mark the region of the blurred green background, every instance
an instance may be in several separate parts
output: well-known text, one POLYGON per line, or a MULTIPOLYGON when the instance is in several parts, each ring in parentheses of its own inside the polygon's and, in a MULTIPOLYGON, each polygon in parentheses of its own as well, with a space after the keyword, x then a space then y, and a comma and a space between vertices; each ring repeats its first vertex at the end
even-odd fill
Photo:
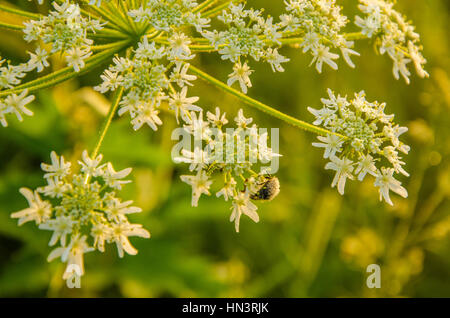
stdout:
MULTIPOLYGON (((293 48, 284 48, 280 51, 291 59, 285 73, 273 74, 269 66, 249 63, 255 71, 249 95, 298 118, 313 121, 306 106, 318 107, 328 87, 341 94, 351 95, 364 88, 368 99, 388 102, 386 112, 396 114, 396 122, 411 129, 404 137, 412 151, 405 157, 411 177, 400 179, 409 191, 409 199, 394 198, 394 208, 380 202, 371 177, 362 183, 349 181, 343 198, 331 187, 332 173, 325 170, 321 151, 310 146, 316 137, 240 104, 236 99, 198 80, 191 93, 201 97, 199 104, 209 111, 219 105, 232 120, 240 107, 262 127, 279 127, 281 160, 279 175, 282 192, 272 203, 259 204, 260 223, 256 224, 244 216, 241 222, 241 231, 238 235, 229 221, 229 204, 215 198, 202 196, 198 208, 190 208, 190 187, 180 181, 179 176, 188 170, 184 165, 175 166, 169 156, 174 142, 169 137, 176 124, 170 116, 162 117, 165 123, 157 133, 144 126, 138 133, 133 132, 126 117, 117 119, 110 130, 101 151, 118 168, 133 167, 134 183, 125 187, 124 199, 132 199, 145 211, 130 218, 134 222, 141 223, 152 232, 152 239, 131 238, 131 242, 138 248, 140 254, 119 259, 114 246, 108 246, 105 253, 90 253, 85 256, 86 275, 82 277, 82 289, 68 289, 61 277, 65 266, 58 262, 47 263, 49 232, 39 230, 31 223, 18 227, 9 214, 25 207, 26 201, 17 190, 23 186, 34 188, 43 184, 40 162, 48 162, 51 149, 63 154, 69 160, 76 161, 84 148, 92 149, 109 101, 92 90, 92 85, 98 84, 100 71, 38 93, 32 108, 36 115, 20 123, 10 119, 10 127, 0 129, 0 297, 81 297, 426 297, 450 297, 450 141, 450 65, 449 20, 450 2, 446 0, 398 0, 397 9, 409 17, 421 35, 430 78, 423 80, 414 74, 410 86, 393 78, 391 61, 385 56, 377 56, 368 41, 360 41, 355 46, 362 56, 354 58, 357 69, 350 69, 340 59, 338 72, 326 67, 321 75, 309 66, 310 57, 293 48), (366 287, 366 266, 372 263, 381 264, 382 287, 375 290, 366 287)), ((0 55, 16 62, 26 61, 29 47, 15 32, 0 31, 0 55)), ((201 55, 193 63, 224 81, 231 70, 231 63, 221 62, 217 55, 201 55)), ((252 0, 249 5, 266 8, 266 12, 279 16, 283 1, 252 0)), ((337 1, 344 6, 344 13, 350 18, 354 17, 357 0, 337 1)), ((24 8, 34 9, 35 5, 26 1, 10 1, 24 8)), ((0 13, 4 22, 16 23, 15 17, 0 13)), ((347 30, 357 30, 351 22, 347 30)))

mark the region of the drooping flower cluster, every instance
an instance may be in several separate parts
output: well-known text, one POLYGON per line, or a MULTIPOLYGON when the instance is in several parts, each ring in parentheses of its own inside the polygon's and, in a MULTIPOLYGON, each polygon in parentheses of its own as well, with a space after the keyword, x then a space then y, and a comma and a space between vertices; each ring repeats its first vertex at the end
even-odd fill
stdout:
POLYGON ((281 24, 284 32, 295 34, 299 34, 303 36, 303 40, 300 46, 302 49, 303 53, 310 52, 313 57, 311 64, 315 64, 317 71, 321 74, 323 62, 327 64, 332 68, 336 70, 338 66, 334 60, 338 59, 340 55, 329 51, 332 49, 340 49, 342 55, 347 64, 351 67, 355 67, 349 56, 360 54, 350 48, 355 44, 351 41, 347 41, 341 30, 345 27, 348 22, 347 17, 341 14, 341 8, 337 5, 335 0, 324 1, 320 0, 289 0, 285 1, 287 13, 281 16, 281 24))
POLYGON ((117 193, 123 185, 132 181, 122 180, 130 174, 131 168, 126 169, 116 172, 110 162, 101 164, 102 154, 91 159, 85 150, 82 156, 82 161, 79 161, 80 169, 79 173, 73 173, 71 162, 66 162, 63 156, 58 156, 55 152, 51 152, 51 164, 42 163, 41 167, 44 172, 47 185, 40 187, 33 191, 27 188, 21 188, 20 191, 28 201, 29 207, 14 213, 10 216, 19 219, 19 225, 32 221, 41 229, 54 232, 48 245, 52 246, 59 245, 48 255, 48 261, 61 257, 61 262, 68 263, 62 279, 70 279, 75 274, 84 275, 83 254, 96 250, 105 252, 105 243, 115 243, 117 248, 119 257, 123 257, 124 252, 133 255, 137 254, 137 250, 131 245, 128 238, 134 236, 149 238, 151 234, 139 224, 133 224, 128 221, 127 214, 141 212, 140 208, 131 206, 133 202, 129 201, 122 202, 117 193))
POLYGON ((274 152, 267 145, 269 133, 260 131, 255 124, 251 125, 253 119, 244 117, 242 108, 235 119, 236 129, 224 128, 228 121, 225 113, 221 114, 218 107, 215 113, 207 112, 207 121, 204 121, 202 113, 196 114, 192 113, 190 123, 184 126, 185 131, 194 138, 194 150, 185 148, 181 150, 182 156, 175 158, 176 162, 190 163, 190 170, 196 173, 192 175, 182 175, 181 180, 192 186, 192 206, 197 206, 201 194, 210 195, 210 188, 214 180, 211 176, 219 173, 223 179, 222 189, 215 193, 217 197, 223 196, 224 200, 232 202, 232 213, 229 221, 235 221, 235 230, 239 232, 240 217, 243 213, 256 222, 260 221, 257 212, 257 206, 250 200, 269 200, 278 194, 279 188, 278 180, 268 175, 271 171, 271 167, 261 167, 260 172, 256 172, 251 169, 257 162, 268 163, 280 155, 274 152), (268 182, 272 182, 268 190, 268 182), (259 192, 264 190, 264 196, 259 192))
POLYGON ((411 75, 406 65, 412 61, 419 76, 423 78, 430 75, 424 70, 423 66, 427 60, 421 55, 422 47, 420 43, 420 35, 414 31, 414 26, 409 23, 406 18, 393 8, 394 3, 386 0, 359 0, 361 4, 357 6, 364 14, 363 18, 356 16, 355 21, 356 25, 360 27, 363 34, 370 38, 375 38, 375 43, 378 50, 381 54, 387 53, 393 62, 393 75, 397 80, 401 75, 409 85, 409 76, 411 75))
POLYGON ((332 187, 336 186, 340 194, 344 194, 344 188, 347 179, 357 179, 361 182, 367 174, 375 177, 374 185, 379 188, 380 198, 392 205, 389 193, 390 189, 403 197, 407 197, 407 191, 401 186, 401 182, 394 178, 394 173, 400 173, 406 176, 410 176, 403 168, 404 163, 398 152, 407 154, 411 148, 399 140, 400 135, 409 130, 405 127, 401 127, 393 122, 394 115, 388 115, 384 114, 386 103, 368 102, 365 98, 364 90, 358 93, 350 101, 346 97, 338 96, 328 89, 329 99, 322 98, 323 108, 319 109, 307 108, 316 118, 314 125, 321 126, 335 133, 317 137, 320 143, 312 143, 316 147, 324 148, 324 158, 328 158, 330 162, 326 164, 325 169, 337 171, 332 183, 332 187))
POLYGON ((92 55, 91 46, 94 42, 87 37, 88 31, 94 32, 98 30, 102 29, 102 25, 98 20, 89 18, 82 16, 78 4, 74 4, 67 0, 60 5, 55 1, 52 3, 55 10, 51 12, 37 21, 33 20, 25 22, 24 39, 29 42, 34 41, 41 41, 46 44, 50 44, 51 48, 49 53, 42 49, 38 46, 35 53, 30 53, 31 57, 29 64, 29 68, 37 68, 39 73, 44 67, 49 65, 47 61, 49 54, 60 52, 64 54, 68 66, 72 66, 78 73, 85 65, 85 60, 92 55))

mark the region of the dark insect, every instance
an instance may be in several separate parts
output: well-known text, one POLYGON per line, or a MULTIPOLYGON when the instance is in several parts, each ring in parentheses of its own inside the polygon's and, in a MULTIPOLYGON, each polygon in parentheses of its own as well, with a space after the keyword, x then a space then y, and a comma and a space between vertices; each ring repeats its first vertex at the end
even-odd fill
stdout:
POLYGON ((252 200, 257 200, 270 201, 277 196, 280 191, 280 184, 278 178, 274 176, 264 176, 264 180, 263 181, 259 183, 260 187, 258 191, 253 194, 249 195, 252 200))

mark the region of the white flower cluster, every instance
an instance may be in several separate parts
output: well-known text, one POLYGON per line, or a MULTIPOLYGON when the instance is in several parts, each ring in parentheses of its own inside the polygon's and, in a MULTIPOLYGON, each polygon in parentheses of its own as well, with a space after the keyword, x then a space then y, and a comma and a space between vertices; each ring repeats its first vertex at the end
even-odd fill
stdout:
POLYGON ((187 97, 187 90, 196 76, 187 74, 189 64, 180 59, 190 55, 189 47, 180 48, 176 46, 162 46, 149 42, 146 36, 136 49, 133 58, 116 57, 112 66, 102 76, 103 82, 94 89, 101 92, 114 91, 119 87, 123 87, 125 91, 124 96, 120 103, 119 116, 129 112, 133 128, 137 130, 146 124, 156 131, 158 125, 163 124, 158 115, 162 101, 168 101, 170 109, 174 111, 178 122, 179 116, 185 121, 189 121, 189 112, 202 110, 192 103, 198 102, 199 97, 187 97), (177 84, 180 90, 176 91, 172 83, 177 84), (171 70, 170 75, 165 74, 171 70))
POLYGON ((43 70, 43 68, 49 66, 47 53, 39 48, 37 48, 34 54, 30 52, 30 60, 26 63, 21 63, 17 65, 13 65, 0 57, 0 93, 5 92, 2 90, 11 91, 11 94, 4 94, 0 95, 0 123, 3 127, 7 127, 8 123, 5 115, 14 113, 19 121, 23 121, 23 115, 32 116, 34 113, 25 106, 35 99, 34 95, 28 95, 28 91, 27 89, 19 91, 17 95, 14 91, 14 86, 21 84, 22 80, 27 74, 29 72, 35 69, 39 72, 43 70))
POLYGON ((5 128, 8 124, 5 114, 15 114, 19 121, 23 121, 23 115, 32 116, 34 113, 25 106, 35 99, 34 95, 28 96, 28 90, 19 90, 19 95, 14 91, 14 87, 21 84, 23 78, 30 72, 34 70, 41 72, 50 65, 48 61, 51 53, 61 52, 65 53, 67 64, 73 67, 77 72, 86 65, 84 60, 92 54, 91 49, 92 40, 87 38, 87 34, 88 30, 94 31, 103 28, 98 20, 87 18, 81 15, 79 6, 68 1, 60 5, 55 0, 53 4, 55 11, 37 21, 32 20, 25 23, 24 35, 25 40, 29 42, 34 41, 41 41, 45 44, 51 44, 51 49, 49 53, 39 45, 34 52, 29 52, 30 57, 27 62, 16 65, 12 65, 4 60, 0 58, 0 90, 5 89, 11 90, 11 93, 5 97, 0 97, 0 123, 5 128))
POLYGON ((123 185, 132 181, 122 180, 131 172, 131 168, 126 169, 116 172, 110 162, 101 164, 102 154, 92 159, 85 150, 80 163, 80 173, 74 174, 71 170, 71 163, 60 157, 55 152, 51 152, 51 164, 42 163, 41 167, 45 174, 47 185, 34 191, 27 188, 21 188, 20 191, 28 201, 29 207, 14 213, 10 217, 19 219, 18 224, 20 225, 33 220, 41 229, 53 232, 49 245, 53 246, 60 244, 48 255, 48 262, 61 256, 61 261, 67 263, 66 271, 64 272, 63 279, 69 279, 74 273, 74 264, 83 275, 84 271, 83 260, 84 253, 97 250, 104 253, 105 247, 105 242, 116 244, 119 256, 123 258, 124 252, 133 255, 137 254, 137 250, 130 244, 128 237, 133 236, 149 238, 151 234, 139 224, 130 224, 127 218, 127 214, 141 212, 140 208, 131 206, 132 201, 123 202, 116 196, 116 192, 121 190, 123 185), (47 200, 40 199, 42 194, 47 200))
POLYGON ((412 61, 419 76, 423 78, 430 75, 424 70, 423 65, 427 62, 421 53, 422 47, 420 44, 420 37, 418 33, 414 32, 414 27, 397 11, 393 7, 394 3, 389 1, 381 0, 359 0, 361 4, 357 7, 366 15, 362 18, 356 15, 355 21, 356 25, 360 27, 363 34, 370 38, 374 37, 376 41, 375 43, 380 54, 387 53, 393 62, 393 75, 397 80, 401 75, 409 85, 409 76, 411 75, 406 65, 412 61))
POLYGON ((24 33, 25 33, 24 39, 29 42, 34 41, 41 41, 46 44, 51 44, 51 49, 49 54, 43 49, 37 48, 36 54, 31 54, 32 58, 29 63, 31 67, 37 68, 40 73, 44 66, 48 66, 47 60, 50 53, 54 53, 59 52, 64 53, 68 66, 72 66, 78 73, 85 65, 85 60, 92 54, 91 47, 93 41, 87 37, 88 31, 94 31, 102 29, 102 25, 98 20, 89 18, 82 16, 78 5, 67 1, 59 5, 55 0, 52 4, 56 11, 51 11, 49 15, 43 17, 37 21, 32 20, 24 23, 25 25, 24 33))
POLYGON ((200 13, 194 13, 193 10, 199 4, 193 0, 148 0, 144 6, 142 6, 138 9, 130 10, 129 15, 136 20, 134 22, 148 21, 153 28, 160 31, 173 32, 182 27, 191 26, 195 27, 198 32, 201 32, 203 28, 208 27, 210 20, 202 17, 200 13))
MULTIPOLYGON (((7 127, 8 123, 5 115, 10 114, 15 114, 18 120, 23 122, 23 115, 32 116, 33 112, 25 106, 33 101, 35 97, 32 95, 28 96, 28 91, 24 90, 20 95, 14 94, 9 95, 4 99, 0 97, 0 123, 3 127, 7 127)), ((0 70, 1 73, 1 67, 0 70)))
POLYGON ((399 140, 399 136, 407 131, 407 127, 401 127, 393 122, 394 115, 388 115, 384 114, 386 103, 368 102, 365 98, 364 90, 356 94, 353 99, 349 100, 345 97, 335 95, 332 91, 328 90, 329 98, 321 100, 324 107, 319 109, 307 108, 316 118, 313 124, 323 127, 339 135, 318 136, 320 143, 313 143, 313 146, 324 148, 324 158, 328 158, 330 162, 326 164, 325 169, 335 170, 336 173, 332 183, 332 187, 336 186, 340 194, 344 194, 344 189, 347 178, 352 180, 356 177, 361 182, 368 173, 375 177, 375 186, 379 188, 380 201, 383 197, 388 204, 393 204, 389 196, 390 189, 403 197, 407 197, 407 191, 402 187, 400 182, 393 177, 394 173, 400 173, 406 176, 410 176, 403 168, 404 163, 398 152, 407 154, 411 148, 399 140))
POLYGON ((269 16, 266 20, 262 15, 262 11, 251 9, 245 10, 243 4, 236 5, 232 4, 217 17, 228 27, 225 31, 207 30, 202 32, 202 36, 217 50, 223 60, 229 60, 234 63, 233 73, 229 75, 228 85, 232 85, 236 81, 238 81, 243 92, 247 94, 247 87, 251 87, 251 82, 249 76, 252 72, 246 62, 240 60, 251 57, 256 61, 262 60, 270 64, 273 71, 283 72, 284 70, 281 64, 289 61, 289 59, 279 54, 276 47, 281 45, 280 39, 283 35, 279 32, 280 24, 273 23, 273 18, 269 16))
POLYGON ((185 131, 194 137, 194 144, 195 148, 193 152, 189 149, 181 149, 182 157, 175 158, 176 162, 190 163, 190 171, 195 171, 195 175, 182 175, 180 180, 192 186, 192 206, 197 206, 201 194, 210 195, 210 188, 213 183, 212 174, 217 173, 223 176, 223 187, 216 193, 217 197, 223 196, 225 201, 232 200, 232 213, 229 221, 235 222, 235 230, 239 233, 240 216, 244 214, 251 218, 254 222, 259 222, 259 217, 257 213, 257 206, 250 200, 269 200, 278 194, 279 189, 278 178, 273 186, 267 190, 267 183, 275 177, 268 177, 269 168, 262 168, 259 173, 253 172, 252 167, 257 161, 268 162, 280 155, 274 152, 267 146, 268 132, 260 133, 256 124, 251 125, 253 119, 244 117, 242 108, 234 120, 238 129, 231 130, 223 128, 228 122, 225 113, 221 114, 218 107, 215 113, 207 112, 207 121, 204 121, 202 112, 197 115, 192 113, 190 123, 184 126, 185 131), (263 196, 260 192, 261 188, 265 192, 263 196), (202 149, 203 141, 206 146, 202 149), (200 142, 200 146, 196 143, 200 142))
POLYGON ((336 70, 338 66, 334 60, 338 59, 340 55, 329 51, 332 49, 340 49, 343 58, 350 67, 354 68, 355 66, 351 60, 350 55, 360 55, 356 51, 352 50, 354 43, 346 40, 345 36, 341 33, 341 29, 346 26, 348 19, 340 13, 341 9, 337 4, 335 0, 324 1, 320 0, 290 0, 285 2, 287 14, 281 16, 281 24, 284 32, 303 35, 303 40, 300 46, 302 49, 303 53, 310 52, 313 57, 311 64, 315 64, 317 71, 321 74, 323 62, 327 64, 332 68, 336 70))

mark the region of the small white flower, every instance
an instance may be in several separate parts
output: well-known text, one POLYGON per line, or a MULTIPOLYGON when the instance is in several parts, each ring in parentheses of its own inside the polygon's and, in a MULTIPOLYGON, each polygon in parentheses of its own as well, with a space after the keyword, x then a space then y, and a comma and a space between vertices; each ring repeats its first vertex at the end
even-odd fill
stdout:
POLYGON ((253 71, 251 70, 250 69, 246 62, 243 65, 239 62, 234 65, 233 69, 233 73, 229 74, 229 78, 227 82, 227 86, 232 86, 234 82, 238 81, 240 85, 241 90, 245 95, 247 92, 247 87, 252 87, 252 85, 249 77, 253 71))
POLYGON ((39 46, 35 51, 35 53, 33 53, 29 52, 30 56, 30 60, 28 62, 28 68, 30 71, 35 69, 36 68, 38 72, 42 72, 44 68, 49 66, 49 64, 47 60, 49 56, 45 49, 41 49, 39 46))
POLYGON ((393 146, 388 146, 383 149, 383 153, 384 155, 389 161, 392 165, 394 169, 397 173, 402 173, 403 175, 408 177, 410 175, 403 169, 402 165, 406 164, 404 163, 406 162, 400 161, 401 157, 398 156, 398 153, 393 146))
POLYGON ((105 224, 99 223, 100 224, 95 224, 92 228, 90 234, 94 239, 94 245, 93 243, 94 248, 97 248, 100 252, 104 252, 105 250, 105 241, 109 241, 111 233, 111 229, 106 226, 105 224))
POLYGON ((89 49, 84 49, 77 47, 76 47, 67 51, 66 59, 68 66, 73 66, 73 67, 76 72, 80 72, 81 69, 84 68, 85 64, 85 59, 86 59, 93 54, 92 53, 89 49))
POLYGON ((191 112, 189 120, 187 125, 184 125, 184 130, 186 131, 194 137, 194 140, 198 141, 203 140, 209 140, 209 139, 211 135, 211 130, 208 122, 203 120, 203 113, 199 111, 198 116, 195 112, 191 112))
POLYGON ((418 46, 414 45, 412 41, 408 41, 408 50, 410 57, 414 64, 418 75, 423 78, 429 77, 429 74, 424 70, 423 65, 427 62, 420 52, 418 46))
POLYGON ((189 122, 189 111, 200 111, 203 109, 193 104, 199 100, 199 97, 187 97, 187 88, 186 86, 182 88, 181 92, 176 92, 170 95, 169 101, 169 105, 170 109, 175 111, 175 115, 178 123, 178 119, 180 115, 185 122, 189 122))
POLYGON ((37 191, 34 192, 27 188, 21 188, 19 191, 26 199, 28 201, 29 207, 20 211, 11 214, 11 218, 19 218, 18 224, 19 226, 27 222, 31 221, 35 221, 36 224, 40 224, 47 221, 50 218, 52 211, 50 203, 46 201, 42 201, 37 191))
POLYGON ((321 125, 323 122, 325 126, 328 126, 331 121, 336 117, 335 114, 336 110, 328 108, 323 108, 318 110, 311 107, 307 107, 307 110, 311 113, 316 117, 316 120, 312 123, 315 125, 321 125))
POLYGON ((124 251, 131 255, 136 255, 138 251, 132 246, 128 239, 129 236, 136 236, 146 238, 150 238, 150 233, 146 230, 139 224, 131 224, 127 222, 117 224, 113 224, 111 230, 111 238, 116 244, 118 250, 118 254, 121 259, 124 255, 124 251))
POLYGON ((138 42, 138 47, 136 50, 136 55, 134 55, 138 58, 144 58, 152 60, 156 60, 160 59, 164 57, 166 53, 165 47, 162 47, 164 46, 158 48, 154 42, 149 43, 148 41, 148 37, 144 35, 143 41, 139 43, 138 42))
POLYGON ((313 146, 321 148, 325 148, 324 153, 324 158, 330 158, 334 156, 335 156, 336 152, 341 152, 344 141, 342 138, 334 135, 329 134, 325 137, 321 136, 316 137, 323 143, 312 143, 313 146))
MULTIPOLYGON (((159 126, 163 124, 163 123, 159 117, 159 110, 156 109, 153 104, 147 103, 143 103, 136 112, 136 117, 132 119, 131 123, 135 131, 141 128, 145 123, 156 132, 159 126)), ((121 111, 126 110, 122 106, 121 111)))
POLYGON ((360 56, 360 54, 354 50, 351 49, 347 47, 340 47, 341 52, 343 57, 345 61, 351 68, 355 68, 355 66, 350 57, 350 55, 353 55, 360 56))
POLYGON ((279 54, 277 49, 275 48, 276 49, 269 48, 266 53, 265 57, 266 57, 268 63, 270 63, 273 72, 284 72, 284 68, 280 64, 283 63, 290 61, 290 59, 283 56, 279 54))
POLYGON ((246 128, 251 124, 253 120, 251 117, 247 118, 243 115, 243 110, 241 109, 240 108, 237 115, 234 119, 238 127, 241 128, 245 129, 246 128))
POLYGON ((259 221, 259 216, 256 211, 257 211, 257 207, 250 201, 249 192, 245 191, 243 192, 239 192, 233 199, 232 213, 230 217, 230 222, 235 222, 235 228, 236 232, 239 232, 240 222, 240 218, 242 214, 245 214, 255 222, 258 223, 259 221))
POLYGON ((184 63, 180 61, 176 61, 176 65, 171 74, 169 78, 171 82, 175 82, 178 86, 183 87, 186 85, 191 86, 193 86, 193 84, 189 82, 196 80, 198 78, 194 75, 191 75, 187 74, 190 64, 188 63, 184 63))
POLYGON ((207 113, 207 117, 208 121, 214 125, 219 128, 227 124, 228 122, 228 120, 226 118, 226 114, 225 112, 221 114, 220 112, 220 108, 218 107, 216 107, 215 112, 216 110, 215 114, 212 113, 208 111, 207 113))
POLYGON ((192 152, 186 149, 182 149, 182 151, 181 152, 183 156, 174 158, 175 163, 190 163, 189 171, 190 170, 191 171, 195 170, 199 171, 205 167, 205 166, 209 161, 209 156, 208 152, 203 150, 199 147, 195 147, 194 152, 192 152))
POLYGON ((189 39, 189 37, 182 33, 174 33, 169 39, 170 46, 171 50, 171 57, 184 60, 191 59, 195 57, 195 55, 191 54, 191 49, 190 51, 189 45, 191 42, 189 39))
POLYGON ((310 64, 311 65, 315 63, 316 69, 320 74, 322 71, 322 66, 323 62, 324 62, 329 65, 332 69, 337 70, 338 68, 337 64, 332 60, 339 58, 339 55, 329 52, 330 48, 321 44, 321 45, 312 48, 312 51, 313 59, 310 64))
POLYGON ((57 178, 50 177, 46 179, 48 184, 44 187, 42 187, 38 188, 38 191, 42 193, 46 196, 48 196, 54 198, 61 198, 64 194, 65 193, 71 189, 70 184, 65 183, 57 178))
POLYGON ((73 226, 76 222, 71 217, 65 216, 60 216, 55 219, 45 221, 47 222, 39 224, 39 229, 54 231, 49 243, 49 246, 53 246, 60 240, 62 246, 64 247, 66 244, 66 236, 72 232, 73 226))
POLYGON ((97 177, 103 175, 103 168, 104 168, 106 164, 103 164, 99 166, 100 162, 102 161, 103 155, 99 154, 96 158, 92 159, 90 157, 87 151, 88 150, 84 150, 82 154, 82 157, 83 161, 78 161, 81 167, 81 171, 88 175, 95 177, 97 177))
POLYGON ((370 155, 366 155, 362 154, 359 159, 357 168, 355 170, 355 175, 358 175, 358 180, 361 181, 363 180, 367 173, 371 174, 372 176, 376 176, 377 169, 374 163, 373 157, 370 155))
POLYGON ((408 196, 406 189, 401 186, 401 182, 397 180, 393 177, 394 169, 392 168, 386 168, 382 167, 380 172, 378 170, 374 186, 379 187, 380 201, 384 198, 384 199, 388 204, 393 205, 389 195, 389 191, 391 190, 404 198, 408 196))
POLYGON ((404 58, 404 54, 401 52, 399 52, 394 55, 393 60, 394 64, 393 65, 393 73, 394 77, 398 80, 399 78, 399 74, 401 74, 407 84, 411 83, 410 82, 409 77, 411 75, 406 66, 412 60, 404 58))
POLYGON ((209 179, 208 175, 203 170, 199 170, 196 175, 183 175, 180 177, 182 181, 192 186, 192 197, 191 204, 194 208, 198 206, 198 201, 202 193, 203 194, 210 195, 209 188, 212 183, 209 179))
POLYGON ((219 191, 216 194, 217 197, 223 196, 226 202, 229 198, 234 196, 234 192, 237 184, 233 177, 231 177, 231 179, 227 181, 223 188, 219 191))
POLYGON ((331 162, 326 164, 325 169, 330 169, 336 171, 336 173, 331 186, 334 187, 337 185, 338 192, 342 195, 344 194, 345 183, 347 178, 354 179, 352 172, 354 168, 353 166, 353 162, 349 159, 345 157, 342 160, 335 156, 330 157, 331 162))
POLYGON ((121 190, 123 184, 126 184, 131 182, 131 180, 119 180, 124 178, 130 174, 132 170, 132 168, 127 168, 120 171, 116 172, 110 162, 108 162, 106 166, 106 170, 104 171, 103 178, 105 182, 109 187, 121 190))
POLYGON ((118 72, 112 72, 108 70, 105 70, 104 74, 100 76, 103 81, 100 85, 94 87, 94 89, 100 92, 101 93, 105 93, 110 90, 113 91, 115 90, 122 84, 123 78, 118 72))
POLYGON ((10 113, 14 113, 19 121, 23 121, 22 113, 28 116, 33 116, 33 112, 25 106, 35 99, 34 95, 27 96, 29 90, 24 90, 20 95, 12 94, 7 96, 4 102, 6 106, 6 112, 10 113))
POLYGON ((51 165, 44 163, 41 164, 41 169, 46 172, 47 172, 44 176, 46 179, 55 177, 61 179, 70 174, 71 163, 69 162, 65 162, 65 161, 63 156, 59 157, 58 156, 55 151, 51 151, 51 165))
POLYGON ((122 222, 127 220, 126 215, 129 214, 142 212, 142 209, 138 207, 130 206, 133 202, 131 200, 123 202, 120 202, 120 200, 116 198, 113 199, 108 201, 106 207, 106 212, 108 219, 113 220, 116 222, 122 222))
POLYGON ((84 275, 84 254, 93 251, 94 249, 88 245, 86 241, 87 237, 85 236, 75 235, 77 236, 72 237, 70 244, 66 247, 60 247, 53 250, 49 255, 47 259, 49 262, 56 258, 61 257, 62 262, 67 262, 67 266, 65 271, 63 275, 63 280, 69 279, 74 273, 69 271, 78 269, 81 275, 84 275), (75 267, 72 266, 75 265, 75 267))

